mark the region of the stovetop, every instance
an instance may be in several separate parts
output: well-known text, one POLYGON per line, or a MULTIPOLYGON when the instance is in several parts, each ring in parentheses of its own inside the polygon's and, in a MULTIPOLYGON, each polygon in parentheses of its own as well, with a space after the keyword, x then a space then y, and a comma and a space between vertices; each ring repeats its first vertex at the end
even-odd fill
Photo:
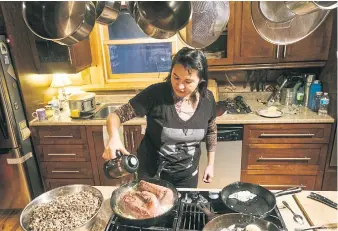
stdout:
MULTIPOLYGON (((207 216, 195 205, 199 202, 201 202, 207 206, 210 210, 216 214, 236 213, 225 206, 221 200, 219 193, 206 191, 179 191, 179 195, 180 199, 179 202, 167 218, 165 223, 156 226, 146 227, 141 227, 126 225, 120 222, 118 217, 114 215, 111 217, 106 227, 105 231, 137 231, 145 230, 154 231, 201 231, 208 221, 207 216)), ((265 220, 269 221, 276 225, 281 231, 287 231, 285 223, 277 206, 275 209, 265 220)))

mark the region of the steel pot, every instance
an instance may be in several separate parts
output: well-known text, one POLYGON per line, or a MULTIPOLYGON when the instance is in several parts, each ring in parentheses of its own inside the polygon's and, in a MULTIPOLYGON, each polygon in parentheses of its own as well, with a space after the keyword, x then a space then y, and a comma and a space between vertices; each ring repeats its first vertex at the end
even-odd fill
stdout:
POLYGON ((166 31, 158 28, 149 23, 146 19, 143 18, 138 9, 138 4, 134 4, 133 11, 133 15, 137 24, 142 31, 147 35, 153 38, 158 39, 167 39, 175 35, 176 33, 176 31, 172 32, 173 31, 166 31))
POLYGON ((121 7, 121 2, 119 1, 96 1, 94 2, 96 9, 96 22, 100 24, 107 25, 112 23, 115 22, 119 15, 121 7))
POLYGON ((338 5, 337 1, 285 1, 285 4, 289 10, 298 15, 303 15, 307 14, 320 10, 330 10, 338 7, 338 5))
POLYGON ((77 94, 71 95, 68 99, 70 111, 74 110, 78 110, 81 113, 90 112, 94 110, 95 110, 96 106, 95 97, 95 93, 81 93, 77 94))
POLYGON ((22 12, 23 18, 28 28, 37 36, 43 39, 52 41, 62 45, 70 46, 83 40, 88 37, 94 26, 96 17, 95 5, 90 1, 57 1, 45 2, 47 1, 40 2, 35 1, 31 2, 22 2, 22 12))

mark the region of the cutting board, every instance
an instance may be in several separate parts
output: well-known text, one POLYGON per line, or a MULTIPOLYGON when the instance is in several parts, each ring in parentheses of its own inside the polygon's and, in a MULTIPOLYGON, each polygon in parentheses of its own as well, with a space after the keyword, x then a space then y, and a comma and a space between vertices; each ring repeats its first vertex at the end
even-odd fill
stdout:
MULTIPOLYGON (((304 215, 308 220, 311 225, 319 225, 329 223, 337 223, 338 221, 338 210, 335 209, 307 197, 310 193, 309 191, 304 191, 300 193, 298 193, 293 196, 296 202, 299 206, 302 211, 303 207, 304 215)), ((333 191, 327 192, 329 191, 318 191, 315 193, 317 193, 328 198, 337 203, 338 199, 338 192, 333 191)))

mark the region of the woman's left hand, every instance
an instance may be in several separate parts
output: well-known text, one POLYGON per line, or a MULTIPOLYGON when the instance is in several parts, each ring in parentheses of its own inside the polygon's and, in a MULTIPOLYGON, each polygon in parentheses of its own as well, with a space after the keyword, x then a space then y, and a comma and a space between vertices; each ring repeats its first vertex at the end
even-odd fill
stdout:
POLYGON ((204 172, 203 181, 206 183, 211 183, 214 175, 214 166, 212 165, 208 165, 205 170, 204 172))

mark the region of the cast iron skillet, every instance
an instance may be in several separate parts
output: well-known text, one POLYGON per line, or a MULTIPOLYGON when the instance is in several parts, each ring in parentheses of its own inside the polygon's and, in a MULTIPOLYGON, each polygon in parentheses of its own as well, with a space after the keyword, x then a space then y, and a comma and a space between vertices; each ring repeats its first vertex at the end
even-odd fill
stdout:
POLYGON ((152 218, 142 219, 133 219, 126 216, 119 211, 117 207, 121 194, 122 194, 134 187, 139 183, 139 180, 136 180, 121 186, 117 189, 113 191, 110 201, 111 207, 115 215, 119 217, 122 223, 128 225, 133 225, 137 226, 146 227, 152 226, 160 223, 166 220, 168 215, 169 215, 178 202, 178 193, 175 187, 170 183, 164 180, 160 179, 160 174, 167 163, 163 161, 160 165, 155 176, 153 178, 149 178, 143 179, 147 182, 162 186, 169 188, 172 192, 174 197, 174 201, 172 207, 166 212, 158 216, 152 218))
POLYGON ((222 189, 221 193, 221 197, 224 204, 230 209, 236 212, 241 213, 248 214, 264 218, 270 214, 274 210, 276 206, 276 197, 300 192, 303 190, 299 187, 296 187, 277 192, 278 193, 273 193, 267 189, 259 185, 250 183, 240 182, 235 182, 228 185, 222 189), (242 191, 249 191, 252 193, 258 195, 252 199, 245 202, 242 202, 237 199, 229 198, 231 194, 242 191))

